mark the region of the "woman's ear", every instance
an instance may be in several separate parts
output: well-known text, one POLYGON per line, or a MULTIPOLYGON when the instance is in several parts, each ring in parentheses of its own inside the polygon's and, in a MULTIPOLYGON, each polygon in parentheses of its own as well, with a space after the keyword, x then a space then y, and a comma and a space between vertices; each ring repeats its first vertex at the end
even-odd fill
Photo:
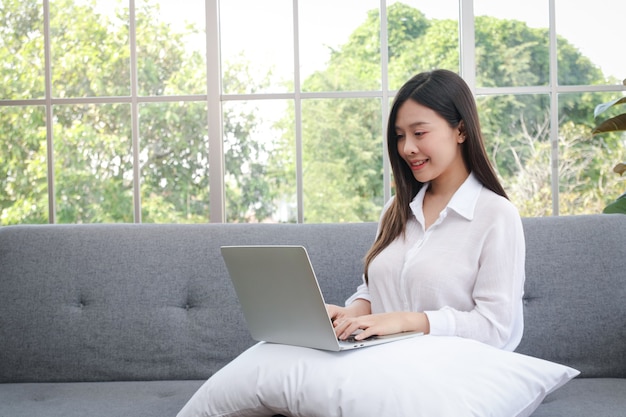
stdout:
POLYGON ((458 125, 458 138, 457 140, 459 144, 464 142, 466 138, 466 133, 465 126, 463 120, 461 120, 458 125))

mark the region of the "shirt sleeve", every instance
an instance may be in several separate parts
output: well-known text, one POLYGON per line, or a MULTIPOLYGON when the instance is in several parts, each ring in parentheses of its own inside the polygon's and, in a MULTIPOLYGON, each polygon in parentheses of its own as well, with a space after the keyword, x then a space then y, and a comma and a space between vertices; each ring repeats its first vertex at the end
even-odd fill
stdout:
POLYGON ((348 306, 358 299, 363 299, 371 302, 371 299, 368 286, 366 284, 363 275, 363 283, 357 287, 357 288, 356 292, 345 301, 345 306, 348 306))
POLYGON ((493 213, 493 220, 486 233, 479 261, 479 267, 472 296, 476 307, 470 311, 459 311, 448 306, 436 311, 426 311, 430 325, 430 333, 434 335, 460 336, 477 340, 507 350, 514 350, 520 342, 523 331, 523 320, 522 299, 525 276, 525 242, 521 219, 516 209, 512 205, 507 209, 493 213))
MULTIPOLYGON (((348 306, 358 299, 363 299, 367 301, 371 302, 371 298, 368 286, 365 281, 365 276, 363 273, 362 278, 362 284, 358 286, 356 292, 345 301, 345 306, 348 306)), ((393 195, 387 202, 384 206, 380 216, 376 236, 380 233, 381 222, 385 212, 389 209, 395 197, 393 195)))

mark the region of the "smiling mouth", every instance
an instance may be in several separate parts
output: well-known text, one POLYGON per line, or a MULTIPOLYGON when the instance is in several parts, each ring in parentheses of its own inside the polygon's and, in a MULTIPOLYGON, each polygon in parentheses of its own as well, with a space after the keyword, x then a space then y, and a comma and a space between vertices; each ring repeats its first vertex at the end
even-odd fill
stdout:
POLYGON ((422 168, 429 160, 427 159, 424 160, 414 161, 409 162, 409 165, 412 170, 418 170, 422 168))

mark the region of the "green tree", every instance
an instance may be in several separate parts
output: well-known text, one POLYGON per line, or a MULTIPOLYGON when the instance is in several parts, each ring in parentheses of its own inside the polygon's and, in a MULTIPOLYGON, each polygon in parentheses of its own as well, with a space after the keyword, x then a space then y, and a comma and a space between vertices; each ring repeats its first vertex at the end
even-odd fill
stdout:
POLYGON ((45 113, 41 107, 2 107, 0 113, 0 224, 39 223, 48 223, 48 200, 45 113))
MULTIPOLYGON (((345 99, 333 100, 313 100, 303 103, 303 160, 305 205, 304 209, 306 221, 338 221, 346 219, 376 220, 382 204, 382 138, 379 103, 345 99)), ((479 97, 478 104, 488 149, 506 186, 511 189, 514 201, 524 205, 523 215, 542 215, 550 211, 550 151, 548 122, 550 101, 547 95, 504 95, 500 96, 479 97), (531 177, 538 182, 529 188, 539 192, 543 206, 522 204, 528 200, 528 192, 519 187, 524 167, 542 162, 545 175, 531 177)), ((510 86, 547 85, 549 79, 548 30, 531 28, 522 22, 485 17, 476 17, 477 81, 479 86, 510 86)), ((389 85, 395 89, 417 72, 439 68, 459 71, 458 22, 451 20, 428 19, 418 10, 399 2, 388 7, 389 65, 389 85)), ((346 91, 379 88, 379 13, 374 10, 368 14, 366 21, 354 31, 345 44, 332 51, 329 67, 312 75, 304 81, 304 91, 346 91)), ((560 97, 562 109, 570 121, 581 129, 562 129, 563 135, 577 135, 563 138, 563 157, 582 154, 590 158, 585 170, 575 176, 564 168, 560 180, 562 202, 577 201, 563 206, 568 214, 581 201, 587 203, 598 198, 598 183, 609 184, 601 172, 606 172, 602 147, 586 146, 580 135, 590 126, 593 103, 599 102, 597 94, 585 94, 571 98, 560 97), (594 181, 581 181, 583 172, 594 181)), ((559 63, 563 62, 559 72, 560 79, 576 84, 596 84, 604 80, 601 72, 564 39, 559 38, 559 63)), ((614 142, 606 145, 613 152, 620 151, 621 144, 614 142)), ((293 129, 286 131, 286 137, 293 137, 293 129)))
MULTIPOLYGON (((105 104, 69 104, 53 106, 53 130, 54 178, 57 223, 98 222, 133 222, 133 181, 134 161, 131 128, 131 105, 112 101, 105 104)), ((206 222, 209 217, 208 138, 206 103, 202 102, 139 103, 138 171, 140 175, 142 222, 206 222)), ((51 3, 52 94, 55 99, 130 95, 129 11, 119 3, 114 14, 99 14, 93 0, 82 1, 60 0, 51 3)), ((1 148, 0 171, 0 206, 2 224, 47 222, 47 148, 44 110, 36 107, 2 107, 0 112, 1 148)), ((136 10, 139 95, 146 96, 202 94, 206 87, 204 51, 188 50, 183 32, 177 32, 161 19, 157 3, 145 2, 136 10)), ((43 22, 41 2, 34 0, 0 2, 0 57, 3 63, 0 67, 0 98, 43 98, 43 22)), ((245 220, 242 214, 257 210, 263 218, 272 210, 270 194, 264 181, 266 165, 256 164, 251 173, 239 168, 256 156, 262 157, 264 144, 251 141, 248 134, 255 129, 256 119, 230 112, 224 116, 227 131, 238 135, 227 135, 228 148, 240 150, 227 155, 230 176, 229 192, 237 207, 228 220, 245 220)), ((225 72, 223 83, 235 83, 246 76, 246 67, 233 66, 225 72)), ((192 25, 185 30, 198 33, 192 25)))
MULTIPOLYGON (((53 140, 50 149, 46 136, 46 112, 42 106, 0 107, 0 220, 3 224, 48 222, 48 152, 53 154, 57 222, 132 222, 134 171, 140 175, 142 221, 149 222, 205 222, 209 215, 208 127, 206 102, 140 102, 137 155, 132 140, 131 103, 112 100, 97 104, 69 103, 52 107, 53 140)), ((383 202, 383 104, 377 98, 306 99, 302 104, 302 163, 305 221, 312 222, 377 220, 383 202)), ((268 140, 254 103, 227 104, 223 106, 226 205, 228 222, 267 220, 281 204, 295 205, 296 175, 295 126, 293 102, 268 140)), ((125 97, 130 93, 129 15, 120 1, 114 14, 98 13, 94 0, 51 2, 52 92, 55 98, 125 97)), ((506 186, 525 215, 549 214, 551 146, 548 140, 549 101, 546 95, 502 95, 477 98, 488 149, 506 186)), ((625 152, 622 137, 614 135, 590 142, 593 106, 604 99, 600 94, 560 95, 561 121, 559 144, 560 204, 568 214, 603 206, 616 196, 618 178, 609 177, 611 161, 625 152)), ((206 74, 203 52, 187 49, 185 34, 199 32, 193 25, 180 32, 161 20, 158 5, 148 1, 136 10, 139 96, 205 94, 206 74)), ((548 85, 548 30, 530 28, 518 21, 478 16, 476 26, 478 86, 548 85)), ((395 90, 416 72, 438 68, 459 69, 458 23, 453 20, 428 19, 419 10, 400 3, 389 5, 389 87, 395 90)), ((37 0, 3 0, 0 4, 0 99, 44 98, 43 8, 37 0)), ((343 45, 332 51, 328 66, 304 80, 303 91, 334 91, 377 90, 381 88, 380 69, 379 12, 374 9, 343 45)), ((559 81, 566 84, 596 84, 602 82, 602 72, 565 40, 559 37, 559 81)), ((269 78, 254 83, 250 63, 243 58, 225 65, 222 82, 230 92, 251 93, 266 88, 269 78)))
MULTIPOLYGON (((271 153, 270 145, 259 139, 258 124, 258 107, 248 102, 245 106, 232 106, 225 102, 223 106, 224 123, 225 198, 226 208, 226 221, 231 222, 256 221, 268 219, 274 213, 277 188, 273 185, 276 181, 276 177, 269 172, 271 153)), ((265 88, 269 84, 270 74, 268 74, 260 81, 255 82, 251 76, 251 69, 248 62, 241 56, 234 62, 230 62, 226 64, 223 80, 225 91, 242 94, 265 88)))
MULTIPOLYGON (((48 221, 45 111, 40 107, 20 107, 0 107, 0 224, 25 223, 43 223, 48 221)), ((24 2, 20 0, 3 0, 0 4, 0 91, 0 99, 42 98, 44 94, 43 61, 43 20, 40 6, 32 8, 32 2, 24 2)))

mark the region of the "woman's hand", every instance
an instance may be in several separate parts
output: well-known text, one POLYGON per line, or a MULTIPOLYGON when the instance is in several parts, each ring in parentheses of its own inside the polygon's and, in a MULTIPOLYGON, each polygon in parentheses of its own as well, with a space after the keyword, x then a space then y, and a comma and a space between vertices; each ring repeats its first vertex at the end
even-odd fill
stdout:
POLYGON ((371 309, 369 301, 362 299, 357 299, 347 307, 342 307, 328 303, 326 306, 328 314, 335 327, 337 327, 338 323, 343 323, 347 319, 355 318, 361 316, 371 314, 371 309))
POLYGON ((341 307, 336 305, 328 304, 326 306, 328 314, 333 323, 338 320, 343 320, 347 318, 351 318, 372 313, 369 301, 362 299, 357 299, 347 307, 341 307))
POLYGON ((376 335, 386 335, 410 331, 417 331, 425 334, 429 333, 429 323, 426 314, 414 312, 389 312, 391 313, 370 314, 353 317, 343 316, 333 321, 335 328, 335 333, 340 340, 344 340, 354 333, 358 330, 363 330, 359 334, 355 336, 355 340, 361 340, 376 335))

